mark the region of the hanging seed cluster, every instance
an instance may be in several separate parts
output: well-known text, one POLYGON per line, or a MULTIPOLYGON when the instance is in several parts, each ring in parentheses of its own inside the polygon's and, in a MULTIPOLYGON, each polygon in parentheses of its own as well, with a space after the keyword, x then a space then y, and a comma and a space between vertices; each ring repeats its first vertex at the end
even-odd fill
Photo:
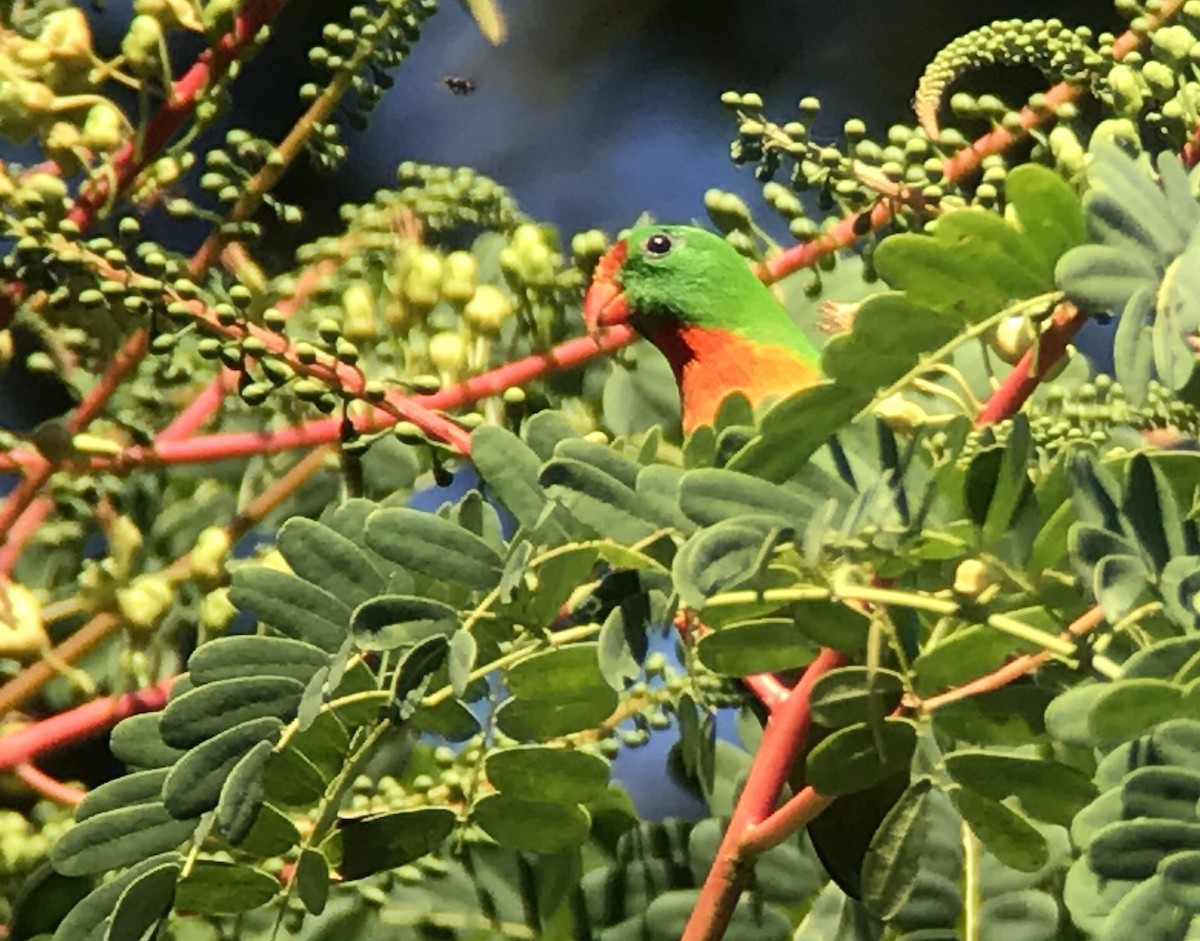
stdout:
MULTIPOLYGON (((405 59, 419 36, 422 24, 437 10, 437 0, 378 0, 352 6, 343 22, 326 24, 321 42, 309 51, 309 62, 328 73, 328 88, 347 84, 354 92, 353 101, 343 101, 341 118, 352 130, 366 129, 369 115, 393 81, 387 73, 405 59)), ((347 153, 339 121, 330 120, 317 125, 307 139, 307 145, 316 163, 326 169, 333 170, 344 161, 347 153)), ((324 93, 319 83, 308 83, 300 88, 300 99, 310 103, 324 93)))

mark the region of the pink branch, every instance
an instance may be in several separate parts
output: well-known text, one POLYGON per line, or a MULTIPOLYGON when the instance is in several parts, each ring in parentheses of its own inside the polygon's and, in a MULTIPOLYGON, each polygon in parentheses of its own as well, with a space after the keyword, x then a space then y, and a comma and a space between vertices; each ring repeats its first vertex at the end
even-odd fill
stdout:
POLYGON ((25 784, 44 798, 62 805, 73 807, 79 804, 86 796, 84 791, 56 779, 42 771, 31 763, 22 763, 16 767, 15 774, 25 784))
POLYGON ((110 728, 122 719, 135 714, 156 710, 165 706, 174 676, 145 689, 120 695, 97 699, 66 712, 28 725, 0 738, 0 770, 12 769, 31 761, 44 752, 110 728))
POLYGON ((723 936, 748 876, 751 859, 741 850, 741 843, 748 830, 766 819, 774 809, 792 766, 804 747, 811 720, 809 700, 813 686, 822 675, 846 662, 845 655, 823 648, 779 708, 772 713, 764 729, 763 738, 731 819, 683 934, 682 941, 716 941, 723 936))

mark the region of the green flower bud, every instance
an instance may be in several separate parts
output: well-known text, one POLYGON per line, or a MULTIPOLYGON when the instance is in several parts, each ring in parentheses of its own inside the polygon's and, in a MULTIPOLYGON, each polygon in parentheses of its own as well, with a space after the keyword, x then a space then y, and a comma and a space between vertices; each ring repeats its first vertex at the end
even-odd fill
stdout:
POLYGON ((465 347, 459 334, 447 331, 443 331, 433 335, 430 339, 428 349, 430 361, 440 370, 455 376, 465 363, 465 347))
POLYGON ((484 335, 493 336, 498 333, 503 323, 513 314, 515 309, 507 294, 493 285, 485 284, 479 286, 464 308, 464 318, 471 327, 484 335))
POLYGON ((361 283, 356 283, 347 288, 342 294, 342 306, 344 313, 342 329, 344 336, 353 341, 371 340, 378 335, 378 329, 374 314, 374 297, 369 287, 361 283))
POLYGON ((130 70, 136 74, 145 75, 161 69, 160 52, 164 38, 161 23, 153 16, 142 14, 134 17, 121 44, 121 51, 130 70))
POLYGON ((478 263, 474 255, 466 251, 454 251, 444 258, 442 296, 456 306, 466 302, 474 296, 475 292, 478 263))

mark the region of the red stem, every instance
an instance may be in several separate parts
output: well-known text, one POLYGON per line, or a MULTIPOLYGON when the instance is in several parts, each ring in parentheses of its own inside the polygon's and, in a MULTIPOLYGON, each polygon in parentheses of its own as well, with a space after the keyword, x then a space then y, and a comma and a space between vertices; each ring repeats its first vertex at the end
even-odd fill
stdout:
POLYGON ((65 744, 110 728, 121 720, 131 715, 160 709, 165 705, 174 676, 145 689, 119 695, 97 699, 66 712, 25 726, 0 738, 0 770, 12 769, 31 761, 44 752, 65 744))
POLYGON ((31 763, 22 763, 16 767, 15 774, 26 785, 43 797, 61 805, 73 807, 79 804, 86 795, 84 791, 50 776, 31 763))
POLYGON ((845 663, 845 655, 823 648, 785 700, 771 715, 765 727, 761 743, 734 812, 680 941, 715 941, 723 936, 749 873, 750 858, 742 852, 740 844, 747 831, 767 818, 775 808, 791 768, 804 746, 811 720, 809 701, 812 688, 819 677, 845 663))
POLYGON ((1025 353, 1018 363, 988 400, 976 419, 976 426, 980 427, 1009 418, 1016 414, 1046 375, 1064 354, 1074 336, 1087 320, 1087 315, 1070 304, 1062 304, 1055 313, 1051 324, 1041 336, 1037 344, 1025 353))

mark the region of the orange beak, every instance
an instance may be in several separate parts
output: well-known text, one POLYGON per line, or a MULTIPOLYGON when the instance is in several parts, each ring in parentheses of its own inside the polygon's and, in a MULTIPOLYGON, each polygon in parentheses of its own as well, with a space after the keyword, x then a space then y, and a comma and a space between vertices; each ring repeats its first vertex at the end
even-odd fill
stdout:
POLYGON ((623 240, 613 245, 597 264, 592 283, 585 296, 583 309, 585 325, 590 334, 598 333, 602 328, 628 322, 630 315, 629 307, 621 287, 617 282, 616 276, 626 257, 627 247, 623 240))

